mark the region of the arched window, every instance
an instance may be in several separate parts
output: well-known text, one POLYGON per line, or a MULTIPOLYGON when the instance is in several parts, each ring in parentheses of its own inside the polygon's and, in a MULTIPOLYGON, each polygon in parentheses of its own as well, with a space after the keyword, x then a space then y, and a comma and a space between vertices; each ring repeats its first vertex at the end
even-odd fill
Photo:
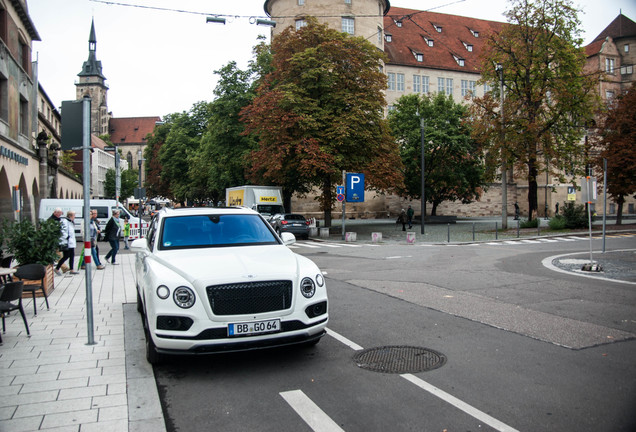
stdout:
POLYGON ((133 167, 133 156, 131 152, 129 150, 126 156, 126 159, 128 163, 128 169, 132 169, 133 167))

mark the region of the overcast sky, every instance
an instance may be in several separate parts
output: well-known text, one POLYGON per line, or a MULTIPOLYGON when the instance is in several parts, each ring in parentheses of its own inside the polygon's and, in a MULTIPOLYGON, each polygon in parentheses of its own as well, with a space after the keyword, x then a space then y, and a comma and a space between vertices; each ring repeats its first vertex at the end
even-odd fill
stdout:
MULTIPOLYGON (((33 43, 33 58, 38 59, 39 81, 55 105, 59 108, 63 100, 74 100, 77 75, 88 56, 88 41, 91 21, 94 17, 97 41, 97 59, 101 60, 108 87, 108 106, 114 117, 163 116, 170 113, 187 111, 198 101, 211 101, 218 77, 212 72, 234 60, 243 70, 252 56, 252 48, 257 42, 258 35, 265 35, 269 43, 270 28, 251 24, 251 17, 264 17, 264 0, 112 0, 104 1, 78 0, 27 0, 29 13, 42 41, 33 43), (225 24, 206 24, 205 16, 216 14, 231 16, 225 24), (201 14, 123 6, 112 3, 133 4, 196 12, 201 14)), ((392 6, 460 15, 505 22, 503 14, 509 4, 504 0, 391 0, 392 6)), ((636 0, 577 0, 583 12, 581 17, 584 42, 589 43, 621 12, 636 21, 636 0)))

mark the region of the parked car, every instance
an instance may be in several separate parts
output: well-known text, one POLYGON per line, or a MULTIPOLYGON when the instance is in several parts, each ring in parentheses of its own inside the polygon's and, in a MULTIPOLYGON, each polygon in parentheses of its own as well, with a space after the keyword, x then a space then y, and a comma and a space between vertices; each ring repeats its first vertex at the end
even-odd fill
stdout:
POLYGON ((275 214, 270 221, 270 223, 275 230, 280 236, 282 233, 287 232, 294 234, 298 238, 308 239, 309 235, 309 221, 306 220, 305 217, 299 214, 286 213, 286 214, 275 214))
POLYGON ((146 356, 150 363, 158 363, 164 354, 196 354, 265 348, 296 344, 316 344, 324 334, 328 319, 328 301, 325 280, 319 268, 309 259, 293 252, 288 246, 295 241, 294 236, 286 232, 279 238, 261 215, 249 208, 207 208, 162 209, 152 220, 147 237, 133 242, 130 246, 136 254, 137 307, 143 318, 146 336, 146 356))

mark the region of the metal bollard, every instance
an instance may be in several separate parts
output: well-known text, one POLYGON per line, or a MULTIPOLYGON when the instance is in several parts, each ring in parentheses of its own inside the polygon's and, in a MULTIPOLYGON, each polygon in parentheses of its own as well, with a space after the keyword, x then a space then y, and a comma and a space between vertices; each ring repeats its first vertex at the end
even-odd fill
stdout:
POLYGON ((472 226, 472 238, 474 242, 475 240, 475 224, 473 221, 472 226))
POLYGON ((498 222, 495 222, 495 228, 496 240, 498 240, 498 222))
POLYGON ((450 223, 448 224, 447 233, 447 242, 450 243, 450 223))
POLYGON ((521 221, 517 220, 517 238, 521 237, 520 236, 520 222, 521 221))

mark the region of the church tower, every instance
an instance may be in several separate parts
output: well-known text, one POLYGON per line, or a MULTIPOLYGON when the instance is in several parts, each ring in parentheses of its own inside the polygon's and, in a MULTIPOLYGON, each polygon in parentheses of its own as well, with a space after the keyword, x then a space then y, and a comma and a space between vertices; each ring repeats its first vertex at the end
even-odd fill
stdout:
POLYGON ((357 36, 362 37, 377 46, 380 50, 384 50, 383 17, 389 12, 390 6, 389 0, 323 0, 319 1, 305 0, 266 0, 264 4, 265 12, 277 25, 272 30, 272 36, 282 32, 285 28, 292 26, 297 29, 305 25, 305 18, 311 16, 316 17, 319 22, 325 23, 331 28, 357 36))
POLYGON ((78 75, 80 80, 76 84, 76 99, 79 100, 87 96, 91 98, 91 134, 100 135, 108 134, 109 115, 107 104, 107 95, 108 87, 105 83, 106 78, 103 74, 101 61, 97 60, 96 55, 96 38, 95 33, 94 20, 92 20, 89 38, 89 53, 88 58, 83 64, 82 70, 78 75))

